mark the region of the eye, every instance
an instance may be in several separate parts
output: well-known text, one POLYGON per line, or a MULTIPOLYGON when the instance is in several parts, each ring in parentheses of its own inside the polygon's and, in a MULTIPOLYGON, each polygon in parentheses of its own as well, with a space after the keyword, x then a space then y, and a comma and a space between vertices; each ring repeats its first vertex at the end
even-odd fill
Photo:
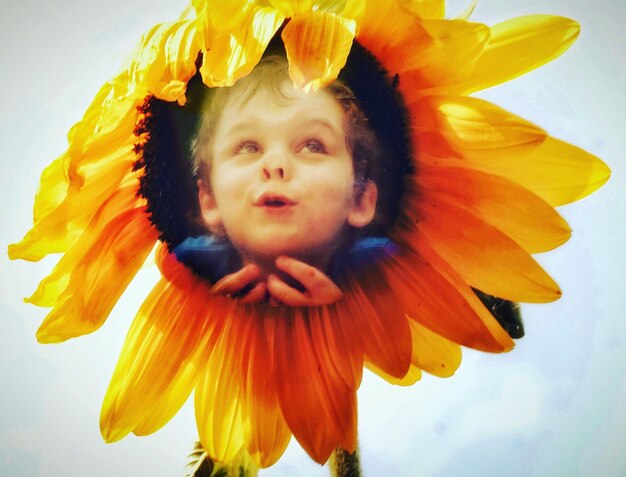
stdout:
POLYGON ((256 154, 261 152, 261 148, 259 144, 253 140, 246 140, 241 142, 236 146, 235 151, 236 154, 256 154))
POLYGON ((315 138, 311 138, 306 140, 302 149, 302 152, 306 152, 316 154, 327 154, 327 149, 324 143, 320 140, 315 138))

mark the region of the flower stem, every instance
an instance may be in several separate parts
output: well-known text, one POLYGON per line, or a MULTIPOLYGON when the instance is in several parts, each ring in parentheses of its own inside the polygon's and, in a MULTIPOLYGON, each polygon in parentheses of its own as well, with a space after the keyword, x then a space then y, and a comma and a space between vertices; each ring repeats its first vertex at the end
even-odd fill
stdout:
POLYGON ((337 447, 331 456, 330 461, 330 469, 332 477, 361 477, 361 472, 359 460, 358 450, 355 450, 352 454, 339 447, 337 447))

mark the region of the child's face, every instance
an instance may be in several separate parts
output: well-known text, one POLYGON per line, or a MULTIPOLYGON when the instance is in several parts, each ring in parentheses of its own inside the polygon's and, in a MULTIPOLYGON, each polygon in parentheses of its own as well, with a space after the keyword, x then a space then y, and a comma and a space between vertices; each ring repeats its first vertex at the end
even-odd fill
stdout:
POLYGON ((211 191, 200 183, 200 204, 206 224, 212 229, 222 226, 244 260, 273 258, 279 255, 329 259, 347 225, 362 227, 371 221, 375 213, 376 186, 369 182, 363 195, 355 195, 355 178, 352 158, 347 148, 344 127, 344 111, 332 96, 324 90, 304 95, 287 81, 282 86, 289 100, 283 103, 272 100, 264 90, 258 91, 246 102, 234 99, 223 109, 211 142, 211 191))

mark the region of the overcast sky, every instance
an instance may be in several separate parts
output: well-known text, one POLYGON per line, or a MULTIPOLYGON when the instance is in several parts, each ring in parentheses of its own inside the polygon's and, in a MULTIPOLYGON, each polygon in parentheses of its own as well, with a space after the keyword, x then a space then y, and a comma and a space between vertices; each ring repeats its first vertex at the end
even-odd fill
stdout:
MULTIPOLYGON (((488 355, 466 350, 460 370, 450 380, 427 377, 410 388, 396 388, 367 373, 359 394, 360 443, 365 476, 397 475, 402 476, 595 476, 616 477, 626 475, 626 454, 622 446, 626 427, 626 329, 624 316, 626 271, 625 141, 626 82, 623 26, 626 22, 626 4, 621 0, 504 2, 500 0, 481 0, 472 19, 489 24, 527 13, 552 13, 574 18, 582 24, 581 37, 562 58, 528 75, 480 95, 542 126, 552 135, 575 144, 603 158, 614 171, 610 183, 591 197, 560 209, 574 230, 572 239, 560 249, 537 257, 565 291, 562 299, 554 304, 523 306, 527 334, 508 355, 488 355)), ((157 276, 153 266, 144 268, 99 332, 58 345, 37 345, 34 334, 46 311, 22 302, 54 263, 9 262, 3 252, 0 279, 0 475, 14 476, 93 477, 143 475, 170 477, 180 475, 197 433, 190 403, 164 428, 148 438, 130 436, 115 444, 104 444, 97 427, 101 403, 130 321, 157 276)), ((3 6, 0 22, 0 143, 2 152, 0 242, 4 250, 30 228, 32 204, 41 169, 66 148, 66 132, 81 116, 100 85, 115 73, 143 31, 157 22, 176 18, 185 2, 147 0, 123 1, 24 0, 3 6)), ((286 454, 265 476, 326 476, 329 472, 312 461, 293 440, 286 454)), ((449 15, 462 10, 467 1, 449 2, 449 15)))

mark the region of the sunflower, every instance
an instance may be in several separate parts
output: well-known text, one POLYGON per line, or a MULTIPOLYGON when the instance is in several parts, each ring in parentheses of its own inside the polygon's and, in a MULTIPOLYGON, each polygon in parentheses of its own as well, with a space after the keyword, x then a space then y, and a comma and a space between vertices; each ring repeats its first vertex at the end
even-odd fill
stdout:
POLYGON ((102 407, 101 430, 106 441, 115 441, 130 433, 148 435, 168 423, 194 390, 196 418, 202 446, 214 461, 231 461, 244 450, 256 465, 267 468, 279 459, 293 435, 314 460, 323 464, 338 445, 352 453, 357 444, 357 393, 364 365, 393 384, 413 385, 424 371, 442 377, 452 375, 461 362, 461 345, 489 352, 505 352, 515 344, 479 296, 488 295, 512 302, 549 302, 560 298, 560 288, 530 255, 556 248, 570 238, 569 226, 553 208, 582 198, 608 181, 609 170, 598 158, 550 136, 538 126, 470 94, 517 77, 561 55, 575 40, 580 29, 572 19, 533 14, 489 27, 462 19, 444 19, 444 0, 403 1, 328 0, 310 1, 281 0, 220 2, 195 0, 177 21, 158 25, 146 33, 120 73, 102 87, 80 121, 69 131, 69 149, 44 170, 34 208, 34 225, 21 242, 9 247, 9 257, 35 261, 51 253, 64 254, 27 302, 52 308, 36 334, 40 343, 58 342, 98 330, 157 242, 156 261, 162 276, 141 307, 129 332, 102 407), (406 176, 400 209, 387 233, 398 247, 346 278, 343 300, 331 305, 306 308, 243 304, 211 293, 211 284, 178 261, 156 226, 145 192, 146 163, 141 158, 150 135, 146 97, 185 106, 189 81, 199 72, 206 87, 227 87, 251 72, 277 34, 283 42, 294 86, 313 92, 336 79, 357 44, 375 58, 403 100, 412 170, 406 176))

